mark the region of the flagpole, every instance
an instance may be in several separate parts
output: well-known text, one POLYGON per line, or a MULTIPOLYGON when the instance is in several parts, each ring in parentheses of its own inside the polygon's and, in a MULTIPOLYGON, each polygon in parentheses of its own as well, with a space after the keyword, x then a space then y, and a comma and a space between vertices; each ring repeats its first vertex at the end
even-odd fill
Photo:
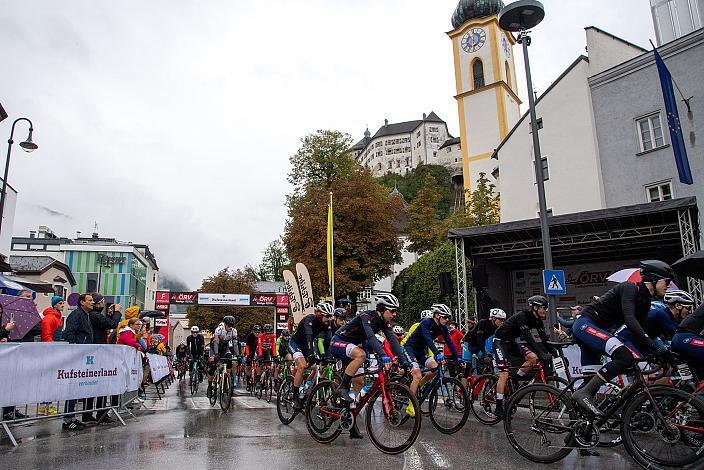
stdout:
POLYGON ((331 215, 330 220, 330 252, 331 278, 331 294, 334 302, 335 297, 334 266, 334 236, 333 213, 333 194, 334 193, 330 192, 330 211, 331 215))

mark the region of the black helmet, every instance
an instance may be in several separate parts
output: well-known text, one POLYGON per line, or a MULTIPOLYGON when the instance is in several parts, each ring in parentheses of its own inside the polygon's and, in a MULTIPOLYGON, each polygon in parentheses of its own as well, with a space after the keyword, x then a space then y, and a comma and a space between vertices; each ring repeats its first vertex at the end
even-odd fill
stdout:
POLYGON ((537 295, 530 297, 527 302, 529 307, 535 306, 547 308, 549 306, 549 302, 547 298, 541 295, 537 295))
POLYGON ((645 260, 640 262, 640 271, 643 282, 656 282, 662 279, 674 279, 674 273, 672 269, 668 264, 658 260, 645 260))
POLYGON ((273 325, 269 324, 265 324, 263 328, 264 332, 268 334, 272 333, 273 331, 273 325))
POLYGON ((223 322, 227 325, 230 326, 234 326, 235 324, 235 318, 232 316, 228 315, 223 318, 223 322))
POLYGON ((281 336, 286 337, 284 338, 289 337, 289 331, 286 329, 281 331, 281 336))
POLYGON ((261 331, 261 326, 259 324, 255 324, 252 329, 253 332, 257 333, 261 331))
POLYGON ((341 308, 336 308, 334 311, 334 316, 337 318, 344 319, 345 317, 346 312, 345 309, 341 308))

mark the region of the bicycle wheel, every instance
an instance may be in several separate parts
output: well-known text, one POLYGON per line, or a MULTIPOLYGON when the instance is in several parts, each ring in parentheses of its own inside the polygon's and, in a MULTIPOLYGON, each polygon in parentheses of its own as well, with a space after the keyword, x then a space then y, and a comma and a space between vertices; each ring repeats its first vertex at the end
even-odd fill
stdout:
POLYGON ((335 404, 334 396, 336 387, 333 381, 321 381, 310 390, 309 397, 306 401, 306 424, 308 431, 315 441, 322 443, 329 443, 335 440, 340 434, 342 430, 339 424, 339 418, 336 416, 343 411, 343 408, 335 404))
POLYGON ((513 394, 505 407, 506 411, 504 422, 504 430, 509 441, 516 451, 524 457, 534 462, 541 463, 553 463, 566 457, 572 450, 573 425, 576 421, 578 415, 571 402, 571 397, 565 394, 561 395, 557 388, 544 384, 531 384, 523 387, 513 394))
POLYGON ((220 406, 223 412, 227 413, 231 405, 232 399, 232 388, 230 379, 228 374, 224 373, 222 377, 222 383, 220 395, 220 406))
POLYGON ((208 388, 210 391, 209 399, 211 407, 214 407, 217 402, 218 395, 217 391, 218 393, 217 381, 209 381, 208 384, 208 388))
POLYGON ((653 400, 645 393, 638 394, 624 406, 621 423, 621 431, 624 445, 629 454, 637 460, 636 455, 648 461, 667 466, 678 467, 689 465, 702 458, 704 446, 704 401, 676 388, 657 387, 649 390, 653 400))
POLYGON ((421 426, 421 416, 418 412, 411 419, 404 419, 407 415, 406 410, 410 402, 416 410, 420 409, 418 401, 407 386, 398 383, 388 382, 385 388, 385 392, 383 396, 381 388, 377 389, 370 398, 366 406, 366 429, 370 439, 377 449, 387 454, 395 455, 405 451, 413 445, 418 436, 421 426))
POLYGON ((293 402, 294 393, 298 393, 293 384, 293 376, 289 376, 282 382, 277 395, 277 413, 280 420, 284 425, 288 425, 295 419, 296 413, 293 402))
POLYGON ((275 385, 273 377, 272 377, 270 373, 267 380, 267 392, 266 401, 270 404, 273 398, 275 385))
POLYGON ((197 393, 197 388, 198 382, 193 373, 189 374, 189 384, 191 395, 195 395, 196 391, 197 393))
POLYGON ((488 425, 494 425, 501 420, 494 414, 496 403, 496 384, 498 380, 498 376, 491 374, 485 374, 477 377, 472 392, 472 401, 471 410, 476 419, 483 424, 488 425))
POLYGON ((441 433, 448 434, 452 434, 460 430, 468 420, 469 412, 468 395, 466 389, 458 379, 454 378, 445 377, 441 386, 439 379, 430 394, 429 401, 429 409, 430 419, 432 423, 441 433))
POLYGON ((256 398, 261 400, 264 392, 264 384, 263 375, 256 383, 256 389, 255 396, 256 398))

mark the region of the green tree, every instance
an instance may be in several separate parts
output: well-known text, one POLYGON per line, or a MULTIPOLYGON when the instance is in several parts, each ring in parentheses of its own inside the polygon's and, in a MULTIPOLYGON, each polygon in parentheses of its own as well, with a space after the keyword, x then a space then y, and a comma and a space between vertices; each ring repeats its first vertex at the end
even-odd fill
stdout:
MULTIPOLYGON (((235 317, 236 321, 235 325, 241 338, 250 332, 252 326, 257 323, 272 323, 274 314, 272 309, 230 306, 195 306, 188 309, 187 316, 190 325, 197 325, 202 329, 206 329, 213 332, 224 316, 231 315, 235 317)), ((227 267, 215 274, 204 279, 198 292, 211 293, 250 294, 254 292, 254 285, 256 281, 251 271, 238 269, 234 271, 227 267)))
POLYGON ((456 296, 452 295, 443 297, 440 293, 439 274, 443 272, 450 272, 452 276, 452 291, 456 292, 455 265, 455 251, 452 243, 447 241, 435 249, 421 256, 417 261, 400 272, 394 281, 393 291, 398 297, 401 305, 398 322, 406 328, 419 320, 421 311, 428 308, 434 303, 440 302, 445 303, 455 310, 456 296))
POLYGON ((391 190, 395 186, 409 204, 413 202, 424 185, 428 175, 432 175, 436 183, 435 189, 439 196, 438 207, 438 213, 441 218, 445 218, 450 214, 453 203, 452 194, 452 186, 450 173, 446 167, 439 165, 428 165, 420 164, 416 168, 404 175, 399 175, 395 173, 388 173, 379 179, 380 182, 391 190))
POLYGON ((326 188, 330 189, 334 179, 348 177, 353 173, 357 164, 348 152, 353 139, 348 134, 330 130, 319 130, 314 133, 308 135, 301 140, 301 146, 295 154, 290 157, 291 170, 288 175, 288 180, 294 187, 294 197, 300 195, 308 185, 323 184, 326 188))
POLYGON ((485 173, 481 172, 475 190, 471 192, 468 213, 472 226, 479 226, 498 223, 500 219, 499 214, 500 207, 499 198, 494 192, 495 185, 490 183, 485 173))
POLYGON ((440 196, 436 190, 436 180, 432 175, 427 174, 424 185, 408 208, 408 219, 407 232, 410 243, 409 250, 416 253, 423 253, 431 250, 437 247, 442 241, 445 235, 442 231, 442 226, 438 208, 440 200, 440 196))
POLYGON ((284 238, 280 238, 269 243, 269 244, 264 252, 262 260, 259 267, 262 279, 271 281, 282 282, 283 280, 283 270, 290 268, 290 262, 283 239, 284 238))
MULTIPOLYGON (((336 293, 354 292, 391 273, 392 264, 400 261, 400 246, 394 224, 401 210, 401 198, 392 198, 385 187, 375 181, 368 169, 357 166, 351 175, 336 176, 330 181, 333 192, 335 281, 336 293)), ((327 211, 329 200, 329 188, 319 184, 309 184, 300 196, 288 199, 289 218, 285 228, 284 240, 291 262, 302 262, 308 266, 316 299, 329 293, 326 250, 327 222, 327 211)))

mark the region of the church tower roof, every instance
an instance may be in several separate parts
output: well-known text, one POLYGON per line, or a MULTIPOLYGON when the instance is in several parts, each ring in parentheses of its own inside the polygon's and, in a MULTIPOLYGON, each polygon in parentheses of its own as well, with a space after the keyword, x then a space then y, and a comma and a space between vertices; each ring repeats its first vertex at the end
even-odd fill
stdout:
POLYGON ((503 2, 500 0, 460 0, 452 16, 451 20, 453 28, 457 28, 466 22, 472 19, 485 17, 498 14, 504 6, 503 2))

